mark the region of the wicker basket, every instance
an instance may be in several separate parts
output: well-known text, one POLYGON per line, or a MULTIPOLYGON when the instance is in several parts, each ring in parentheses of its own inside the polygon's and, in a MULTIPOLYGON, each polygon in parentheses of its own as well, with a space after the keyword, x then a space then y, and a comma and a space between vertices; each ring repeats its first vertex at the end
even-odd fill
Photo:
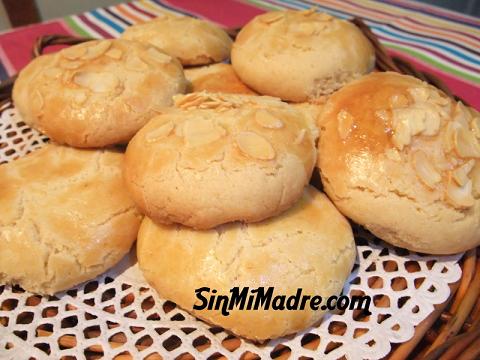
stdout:
MULTIPOLYGON (((414 359, 476 359, 480 358, 480 255, 475 248, 466 253, 461 262, 462 272, 462 278, 456 283, 451 286, 451 297, 445 302, 436 306, 434 311, 422 322, 416 327, 414 337, 402 344, 394 345, 387 359, 396 360, 409 358, 414 359)), ((374 46, 376 55, 376 68, 380 71, 393 71, 414 76, 435 86, 454 99, 459 100, 441 80, 430 74, 417 70, 408 62, 397 57, 390 57, 384 48, 366 24, 360 18, 353 18, 352 22, 361 29, 374 46)), ((82 38, 60 35, 52 35, 39 38, 35 43, 32 53, 33 58, 41 55, 46 47, 53 45, 72 45, 91 40, 87 38, 82 38)), ((16 76, 0 83, 0 102, 5 103, 11 101, 11 92, 16 76)), ((228 350, 238 347, 237 338, 233 337, 221 344, 228 350)), ((271 357, 281 359, 289 357, 288 349, 279 348, 271 357)), ((64 337, 61 345, 67 348, 75 346, 75 339, 64 337)), ((101 354, 101 349, 91 348, 86 358, 98 358, 101 354)), ((305 347, 311 345, 314 349, 318 339, 313 338, 305 347)), ((233 37, 238 33, 238 29, 228 29, 229 34, 233 37)), ((256 354, 246 355, 243 359, 257 359, 256 354)), ((400 289, 404 286, 400 281, 391 285, 400 289)), ((360 320, 365 314, 358 312, 355 316, 360 320)), ((122 339, 112 339, 113 342, 122 343, 122 339)), ((31 301, 35 302, 37 297, 33 296, 31 301)), ((197 343, 199 348, 205 344, 197 343)), ((341 328, 333 331, 341 332, 341 328)), ((43 332, 48 333, 46 328, 43 332)))

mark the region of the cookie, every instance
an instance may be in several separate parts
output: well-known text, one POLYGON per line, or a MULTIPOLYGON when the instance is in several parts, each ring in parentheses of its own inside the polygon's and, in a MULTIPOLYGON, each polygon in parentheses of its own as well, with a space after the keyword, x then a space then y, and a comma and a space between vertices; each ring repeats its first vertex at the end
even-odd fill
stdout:
POLYGON ((186 16, 182 17, 178 16, 164 15, 153 20, 128 27, 121 36, 123 39, 139 41, 153 45, 163 50, 172 56, 176 57, 184 65, 204 65, 219 62, 229 58, 232 44, 232 40, 224 30, 211 22, 186 16))
POLYGON ((365 227, 378 237, 392 244, 411 250, 432 254, 449 254, 461 252, 480 245, 480 117, 478 112, 452 100, 439 90, 415 78, 395 73, 374 73, 347 85, 330 97, 322 114, 320 140, 318 150, 318 162, 325 191, 344 214, 365 227))
POLYGON ((369 41, 357 27, 348 21, 339 19, 324 13, 318 13, 313 10, 301 11, 286 10, 265 13, 254 18, 239 33, 233 46, 231 57, 233 67, 242 81, 260 94, 275 96, 287 101, 305 102, 331 93, 352 80, 372 70, 375 60, 373 47, 369 41))
POLYGON ((230 64, 219 63, 212 65, 185 69, 185 75, 191 86, 191 92, 199 92, 204 91, 213 93, 217 92, 224 93, 228 93, 252 95, 258 94, 246 86, 238 77, 230 64))
POLYGON ((27 124, 41 131, 57 143, 78 147, 99 147, 128 142, 135 133, 152 117, 161 109, 172 105, 172 95, 185 92, 186 82, 181 64, 175 59, 152 46, 125 40, 95 40, 70 47, 53 54, 43 55, 35 59, 21 71, 13 89, 13 100, 18 111, 27 124))
POLYGON ((110 150, 83 150, 54 145, 47 146, 15 161, 0 166, 0 262, 0 283, 18 284, 26 290, 42 294, 53 294, 95 277, 116 264, 130 249, 136 238, 141 218, 126 190, 121 174, 123 154, 110 150))
POLYGON ((221 226, 212 230, 196 231, 180 226, 157 225, 146 217, 142 223, 137 242, 137 254, 139 265, 146 279, 161 297, 172 301, 195 316, 215 325, 220 326, 240 336, 259 341, 282 336, 300 331, 318 322, 326 311, 313 309, 307 304, 302 311, 278 307, 275 311, 272 299, 268 309, 242 309, 238 306, 227 309, 220 305, 216 310, 194 309, 194 305, 200 307, 205 300, 197 297, 197 289, 209 288, 200 294, 208 301, 212 295, 231 295, 230 290, 238 287, 239 292, 247 288, 247 292, 262 287, 266 293, 269 287, 274 287, 274 295, 284 295, 286 299, 296 295, 299 288, 303 295, 320 296, 326 301, 328 296, 339 295, 353 266, 356 252, 351 228, 348 222, 338 211, 326 196, 309 186, 300 201, 292 208, 280 216, 255 224, 235 223, 221 226))
POLYGON ((206 229, 231 221, 255 222, 277 215, 291 206, 298 200, 310 178, 316 157, 315 136, 310 128, 311 123, 301 112, 275 98, 241 95, 195 93, 176 97, 176 109, 155 117, 132 139, 127 148, 124 174, 128 188, 141 211, 156 221, 165 224, 178 223, 199 229, 206 229))

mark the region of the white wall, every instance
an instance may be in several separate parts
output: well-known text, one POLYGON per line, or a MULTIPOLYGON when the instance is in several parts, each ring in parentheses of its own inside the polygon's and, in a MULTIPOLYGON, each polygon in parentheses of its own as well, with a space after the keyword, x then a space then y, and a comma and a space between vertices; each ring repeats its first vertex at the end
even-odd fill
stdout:
POLYGON ((125 2, 125 0, 36 0, 37 6, 39 10, 42 20, 47 20, 73 14, 79 13, 97 8, 98 7, 103 7, 125 2))

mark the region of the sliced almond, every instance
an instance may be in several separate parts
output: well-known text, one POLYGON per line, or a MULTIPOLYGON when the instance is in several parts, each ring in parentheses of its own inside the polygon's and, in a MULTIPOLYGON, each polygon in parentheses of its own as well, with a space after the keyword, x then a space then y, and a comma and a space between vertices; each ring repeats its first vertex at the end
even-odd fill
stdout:
POLYGON ((389 99, 389 103, 391 108, 399 108, 408 106, 410 102, 409 101, 409 100, 405 95, 401 94, 393 94, 389 99))
POLYGON ((473 117, 470 122, 470 127, 477 138, 478 139, 480 139, 480 117, 473 117))
POLYGON ((347 138, 351 132, 353 128, 354 121, 354 117, 347 111, 343 109, 337 114, 337 128, 340 138, 343 140, 347 138))
POLYGON ((465 127, 461 126, 456 129, 453 136, 453 142, 454 148, 459 157, 466 158, 480 158, 480 145, 477 139, 472 131, 465 127))
POLYGON ((118 79, 113 73, 107 72, 89 72, 85 71, 76 73, 73 79, 74 83, 80 86, 87 88, 96 93, 113 92, 119 83, 118 79))
POLYGON ((467 208, 473 206, 474 202, 474 199, 472 195, 472 181, 468 180, 466 184, 461 187, 457 186, 454 181, 450 180, 447 185, 446 192, 446 197, 450 204, 457 208, 467 208))
POLYGON ((427 108, 426 114, 424 118, 424 129, 422 132, 423 135, 432 136, 434 136, 438 134, 440 127, 441 122, 440 115, 433 107, 431 108, 427 108))
POLYGON ((32 108, 36 113, 41 112, 44 106, 44 99, 41 93, 37 90, 36 89, 33 93, 32 102, 32 108))
POLYGON ((172 121, 168 121, 163 124, 162 124, 158 127, 147 134, 145 138, 148 143, 150 143, 155 142, 164 138, 170 135, 173 130, 175 126, 173 122, 172 121))
POLYGON ((408 88, 407 90, 414 100, 414 101, 418 103, 425 102, 427 101, 430 95, 430 92, 428 88, 424 87, 411 87, 413 88, 408 88))
POLYGON ((149 65, 144 61, 134 54, 133 54, 129 56, 128 56, 125 62, 125 66, 128 70, 138 72, 144 72, 149 70, 149 65))
POLYGON ((172 61, 172 57, 163 52, 162 52, 157 49, 153 47, 150 47, 147 51, 148 56, 158 63, 166 64, 172 61))
POLYGON ((413 161, 416 172, 417 175, 422 182, 430 188, 434 188, 436 184, 440 182, 442 178, 441 175, 435 168, 428 158, 426 154, 422 151, 416 151, 413 155, 413 161))
POLYGON ((75 60, 80 58, 86 54, 87 48, 85 45, 81 44, 77 45, 75 45, 65 49, 61 50, 60 53, 63 57, 69 60, 75 60))
POLYGON ((71 70, 78 69, 81 65, 82 67, 83 62, 79 61, 64 61, 60 63, 60 67, 64 68, 63 69, 71 70))
POLYGON ((300 14, 304 15, 302 16, 307 16, 307 17, 311 15, 316 13, 316 8, 312 7, 313 8, 310 8, 306 10, 301 11, 300 14))
POLYGON ((313 22, 300 22, 302 23, 297 23, 292 29, 295 33, 295 34, 303 36, 310 36, 314 34, 318 29, 318 24, 317 24, 313 22))
POLYGON ((210 120, 206 119, 204 120, 189 120, 184 123, 183 131, 186 143, 187 146, 192 147, 202 146, 208 144, 217 140, 226 135, 226 131, 221 127, 215 124, 210 120))
POLYGON ((112 48, 106 52, 106 56, 107 56, 113 59, 118 60, 122 58, 123 54, 123 53, 120 49, 116 48, 112 48))
POLYGON ((112 45, 111 41, 105 40, 100 40, 95 43, 87 47, 87 51, 85 55, 81 56, 83 60, 92 60, 97 58, 104 54, 111 46, 112 45))
POLYGON ((475 160, 475 164, 471 172, 472 186, 473 193, 476 197, 480 197, 480 162, 475 160))
POLYGON ((269 111, 261 109, 255 113, 255 120, 260 126, 271 129, 279 129, 283 127, 284 125, 282 121, 273 115, 269 111))
POLYGON ((62 74, 62 70, 60 68, 56 67, 49 67, 44 70, 44 75, 50 78, 57 78, 62 74))
POLYGON ((273 147, 266 139, 259 135, 253 132, 249 132, 245 131, 240 133, 236 135, 235 140, 241 152, 250 157, 261 160, 270 160, 275 158, 275 151, 273 147))
POLYGON ((468 182, 469 178, 469 176, 468 176, 470 172, 473 168, 475 164, 475 160, 471 160, 466 163, 452 171, 452 177, 459 186, 463 186, 468 182))
POLYGON ((402 121, 395 126, 392 138, 393 143, 400 151, 403 150, 404 146, 409 145, 411 141, 411 134, 410 123, 407 121, 402 121))
POLYGON ((305 137, 306 131, 305 129, 301 129, 297 135, 294 141, 294 144, 297 145, 301 144, 303 141, 305 137))

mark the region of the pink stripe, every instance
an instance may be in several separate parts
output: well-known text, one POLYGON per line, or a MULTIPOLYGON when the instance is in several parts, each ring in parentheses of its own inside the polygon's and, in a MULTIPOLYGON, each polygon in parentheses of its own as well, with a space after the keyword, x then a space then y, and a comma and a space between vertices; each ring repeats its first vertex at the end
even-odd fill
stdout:
POLYGON ((445 83, 454 94, 463 99, 471 106, 480 111, 480 97, 477 96, 479 90, 478 86, 464 81, 448 73, 444 72, 437 68, 430 66, 407 54, 390 49, 387 51, 391 54, 407 60, 419 70, 427 72, 437 76, 445 83))
MULTIPOLYGON (((8 61, 1 61, 9 67, 8 71, 14 73, 18 71, 28 64, 31 58, 31 51, 34 43, 37 38, 44 35, 58 34, 71 35, 76 35, 72 30, 71 31, 61 19, 24 27, 18 28, 13 31, 5 33, 0 36, 0 46, 4 53, 4 58, 8 61)), ((53 46, 46 49, 46 53, 49 53, 58 49, 61 46, 53 46)))
POLYGON ((206 18, 219 24, 226 27, 235 27, 242 26, 254 17, 266 11, 264 10, 243 2, 234 0, 224 0, 220 1, 216 0, 204 0, 200 1, 182 0, 163 0, 163 2, 169 5, 183 10, 189 13, 193 13, 201 15, 201 17, 206 18))
POLYGON ((16 73, 15 69, 7 55, 2 46, 0 46, 0 59, 8 75, 10 76, 16 73))

